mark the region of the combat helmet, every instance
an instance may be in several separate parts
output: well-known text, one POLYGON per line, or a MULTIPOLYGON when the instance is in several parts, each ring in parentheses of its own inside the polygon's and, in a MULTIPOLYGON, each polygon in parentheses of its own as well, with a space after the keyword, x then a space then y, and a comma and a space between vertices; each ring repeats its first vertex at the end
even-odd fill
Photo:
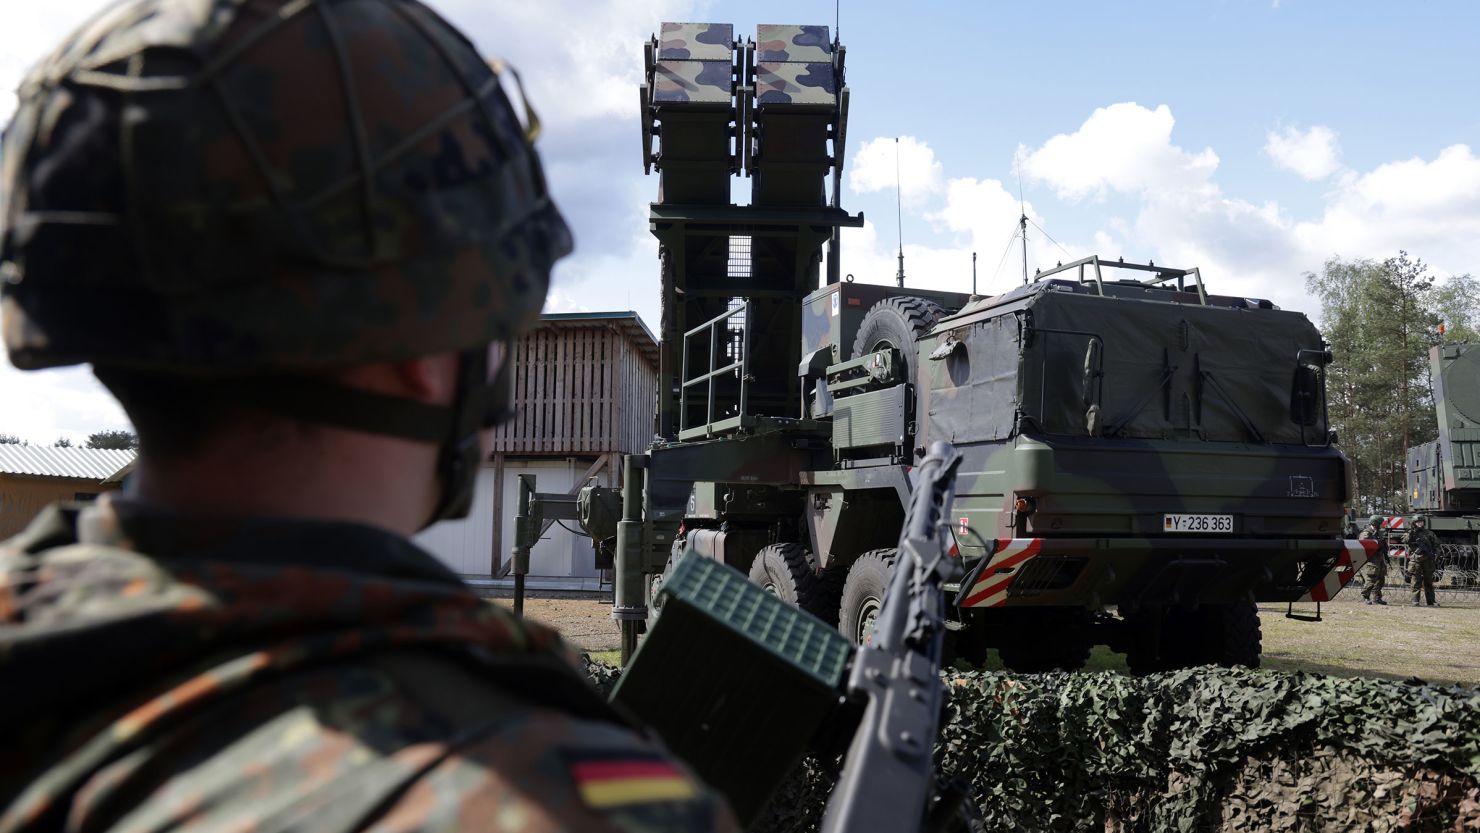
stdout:
POLYGON ((1380 515, 1374 514, 1369 518, 1369 524, 1375 528, 1381 529, 1384 521, 1384 517, 1380 515))
POLYGON ((570 233, 549 195, 533 141, 539 123, 528 108, 522 122, 501 80, 503 65, 485 60, 461 33, 416 0, 126 0, 81 27, 22 81, 17 113, 5 134, 0 188, 8 197, 0 237, 0 297, 6 347, 15 366, 30 369, 78 363, 229 380, 246 400, 306 418, 442 444, 445 518, 464 512, 477 455, 476 431, 502 408, 502 386, 488 386, 488 344, 511 341, 538 316, 553 263, 571 249, 570 233), (464 367, 456 405, 446 410, 309 380, 312 372, 446 351, 461 351, 464 367))

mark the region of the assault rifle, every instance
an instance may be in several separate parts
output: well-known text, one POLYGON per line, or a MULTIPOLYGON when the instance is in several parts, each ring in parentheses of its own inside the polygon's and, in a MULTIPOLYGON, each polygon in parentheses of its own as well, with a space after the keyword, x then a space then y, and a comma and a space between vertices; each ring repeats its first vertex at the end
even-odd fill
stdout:
POLYGON ((939 676, 945 631, 945 583, 960 578, 959 562, 947 555, 948 543, 940 533, 953 501, 955 477, 961 458, 948 443, 935 442, 915 472, 916 480, 899 542, 890 583, 870 641, 855 654, 847 685, 847 697, 866 705, 849 747, 843 772, 828 801, 822 832, 947 829, 965 807, 969 794, 960 782, 943 782, 935 776, 932 756, 946 693, 939 676))
POLYGON ((962 783, 945 781, 935 774, 932 757, 946 691, 939 677, 945 630, 945 583, 959 578, 959 562, 948 555, 942 521, 949 515, 960 458, 948 443, 937 442, 914 472, 915 482, 890 579, 869 645, 856 649, 832 626, 779 600, 720 562, 689 550, 666 576, 657 599, 662 613, 615 687, 613 701, 653 729, 712 786, 726 795, 743 825, 758 819, 775 789, 810 749, 825 764, 846 749, 842 770, 826 809, 823 832, 968 829, 972 805, 962 783))

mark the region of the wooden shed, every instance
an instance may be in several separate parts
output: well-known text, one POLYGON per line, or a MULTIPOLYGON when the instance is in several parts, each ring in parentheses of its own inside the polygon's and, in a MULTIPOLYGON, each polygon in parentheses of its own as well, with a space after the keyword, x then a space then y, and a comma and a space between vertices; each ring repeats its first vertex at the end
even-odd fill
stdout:
POLYGON ((85 448, 63 448, 6 443, 0 445, 0 541, 8 538, 24 529, 45 506, 58 501, 87 501, 106 491, 120 488, 123 473, 131 467, 135 456, 135 451, 85 448))
MULTIPOLYGON (((619 455, 644 451, 654 435, 658 350, 656 340, 635 312, 549 313, 517 344, 513 353, 516 416, 496 430, 492 452, 479 478, 472 511, 466 520, 439 524, 416 536, 418 541, 475 585, 499 581, 509 564, 519 474, 534 474, 541 492, 574 491, 594 476, 606 485, 616 485, 620 472, 619 455)), ((563 589, 594 589, 601 583, 588 539, 556 524, 531 552, 531 586, 546 585, 563 589)))

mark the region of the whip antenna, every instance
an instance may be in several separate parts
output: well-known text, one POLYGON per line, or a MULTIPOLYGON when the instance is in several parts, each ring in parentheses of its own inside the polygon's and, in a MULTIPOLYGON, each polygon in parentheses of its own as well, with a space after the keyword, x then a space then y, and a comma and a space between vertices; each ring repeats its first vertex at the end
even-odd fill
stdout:
POLYGON ((900 163, 899 138, 895 136, 896 154, 896 175, 897 231, 899 244, 898 261, 898 270, 896 276, 897 286, 901 288, 905 285, 904 258, 902 244, 902 197, 900 181, 900 163))
POLYGON ((1027 233, 1028 219, 1025 212, 1025 202, 1023 197, 1022 182, 1019 159, 1015 159, 1015 169, 1017 177, 1020 202, 1020 212, 1019 225, 1022 243, 1022 273, 1024 286, 1028 283, 1027 245, 1028 240, 1027 233))

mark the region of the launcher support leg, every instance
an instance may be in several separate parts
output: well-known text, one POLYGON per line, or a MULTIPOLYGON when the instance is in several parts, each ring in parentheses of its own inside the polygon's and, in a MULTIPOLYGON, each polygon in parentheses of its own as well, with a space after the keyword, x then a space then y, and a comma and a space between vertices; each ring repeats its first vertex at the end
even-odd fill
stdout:
POLYGON ((638 632, 648 614, 644 568, 646 545, 643 536, 643 503, 646 457, 642 455, 628 455, 624 458, 623 503, 622 520, 618 523, 615 562, 613 619, 620 624, 622 635, 621 643, 622 663, 626 665, 636 648, 638 632))
POLYGON ((518 479, 519 483, 518 500, 516 507, 515 525, 511 569, 514 579, 514 611, 517 616, 523 616, 525 588, 525 577, 529 571, 530 549, 536 532, 531 521, 530 508, 535 488, 534 476, 520 475, 518 479))

